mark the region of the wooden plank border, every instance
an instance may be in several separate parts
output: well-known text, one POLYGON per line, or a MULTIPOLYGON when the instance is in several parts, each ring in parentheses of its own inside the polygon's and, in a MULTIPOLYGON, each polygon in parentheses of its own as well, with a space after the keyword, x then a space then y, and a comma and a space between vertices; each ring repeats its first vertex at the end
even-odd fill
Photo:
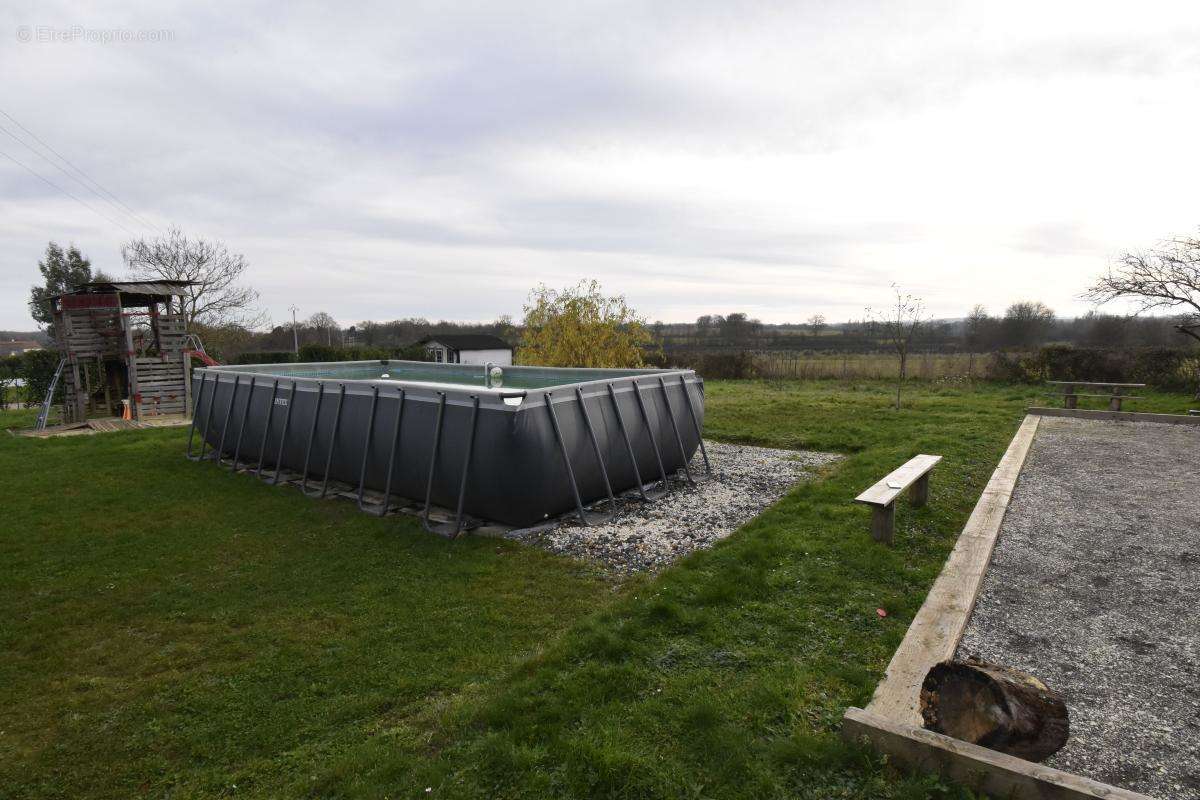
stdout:
POLYGON ((1063 417, 1096 420, 1139 422, 1153 422, 1169 424, 1200 425, 1200 416, 1143 412, 1113 411, 1094 409, 1071 409, 1063 408, 1031 407, 1026 410, 1029 415, 1063 417))
POLYGON ((953 657, 971 614, 1019 473, 1034 438, 1040 419, 1036 416, 1026 416, 985 488, 955 546, 893 657, 867 708, 873 714, 918 727, 922 724, 918 708, 920 686, 928 670, 935 664, 953 657))
POLYGON ((875 749, 911 769, 936 772, 978 792, 1001 798, 1035 798, 1039 800, 1154 800, 1148 796, 958 740, 921 728, 908 725, 856 708, 847 711, 843 721, 843 735, 855 741, 866 740, 875 749))

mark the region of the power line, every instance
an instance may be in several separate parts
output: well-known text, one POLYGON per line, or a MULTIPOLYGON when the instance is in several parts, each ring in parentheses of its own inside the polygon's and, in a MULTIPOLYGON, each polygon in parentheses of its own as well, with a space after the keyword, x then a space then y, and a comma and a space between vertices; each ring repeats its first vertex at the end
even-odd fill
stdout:
MULTIPOLYGON (((6 111, 0 109, 1 114, 75 171, 84 179, 92 184, 94 188, 65 170, 32 147, 28 143, 18 139, 23 145, 51 164, 96 195, 115 207, 119 211, 124 211, 140 223, 161 231, 155 224, 144 219, 113 193, 56 150, 6 111)), ((17 138, 6 130, 10 137, 17 138)))
POLYGON ((4 151, 0 150, 1 155, 24 169, 51 187, 79 203, 107 221, 123 229, 133 237, 137 237, 137 234, 126 227, 119 221, 109 217, 88 203, 43 176, 33 169, 4 151))
MULTIPOLYGON (((135 213, 125 212, 118 206, 62 167, 0 124, 0 131, 30 151, 65 175, 79 184, 120 213, 122 213, 141 224, 146 225, 151 224, 138 217, 135 213)), ((67 192, 60 187, 56 187, 65 193, 67 192)), ((9 156, 10 160, 16 160, 9 156)))
POLYGON ((5 133, 76 182, 113 207, 119 212, 123 212, 141 224, 162 232, 158 226, 142 217, 113 193, 60 153, 10 114, 0 107, 0 114, 6 118, 77 173, 79 177, 72 174, 26 142, 1 126, 0 127, 5 133))

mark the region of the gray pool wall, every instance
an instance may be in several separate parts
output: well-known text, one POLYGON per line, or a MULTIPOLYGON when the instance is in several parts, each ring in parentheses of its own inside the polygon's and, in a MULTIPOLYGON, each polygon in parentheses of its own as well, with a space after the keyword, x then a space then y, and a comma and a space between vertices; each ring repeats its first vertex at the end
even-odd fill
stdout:
MULTIPOLYGON (((382 493, 391 467, 390 495, 423 503, 428 490, 433 505, 456 510, 461 495, 465 515, 515 526, 528 526, 574 509, 576 501, 562 451, 564 446, 584 505, 608 497, 605 481, 580 405, 581 394, 614 493, 657 480, 682 468, 698 448, 704 413, 704 383, 692 370, 561 370, 562 376, 572 382, 538 388, 484 387, 482 367, 418 363, 421 374, 446 375, 446 381, 396 379, 415 363, 374 361, 327 364, 248 365, 197 369, 193 382, 196 433, 224 457, 300 473, 307 472, 314 487, 327 478, 382 493), (370 374, 377 369, 394 376, 388 379, 327 377, 320 373, 370 374), (443 415, 436 464, 430 477, 439 409, 443 415), (546 401, 552 402, 562 441, 560 446, 546 401), (471 371, 478 376, 478 386, 463 384, 471 371), (622 436, 617 407, 630 441, 622 436), (629 446, 633 448, 638 470, 630 459, 629 446), (468 465, 464 492, 463 465, 468 465), (635 394, 640 392, 645 416, 635 394)), ((522 368, 505 366, 505 381, 521 383, 522 368)), ((553 369, 534 368, 537 383, 555 379, 553 369)))

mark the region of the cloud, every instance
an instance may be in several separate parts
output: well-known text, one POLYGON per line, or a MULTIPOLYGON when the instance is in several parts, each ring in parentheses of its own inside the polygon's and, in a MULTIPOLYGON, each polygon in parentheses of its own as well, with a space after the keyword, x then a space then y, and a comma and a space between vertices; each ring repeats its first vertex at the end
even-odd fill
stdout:
MULTIPOLYGON (((1200 10, 1178 4, 890 3, 536 3, 506 8, 487 3, 369 4, 352 11, 305 4, 111 5, 102 10, 48 2, 0 13, 0 70, 7 82, 2 107, 153 223, 222 239, 251 262, 250 278, 277 320, 292 303, 348 322, 405 316, 474 319, 517 313, 530 286, 596 277, 652 318, 674 320, 741 309, 769 320, 857 317, 897 280, 943 317, 1036 296, 1064 313, 1084 310, 1076 296, 1113 254, 1192 228, 1195 111, 1186 103, 1200 75, 1200 10), (17 42, 17 28, 169 31, 170 40, 151 42, 17 42)), ((105 270, 115 273, 126 232, 0 157, 0 328, 29 328, 25 298, 47 240, 75 241, 105 270)), ((108 205, 0 132, 0 148, 140 234, 155 232, 108 205)))

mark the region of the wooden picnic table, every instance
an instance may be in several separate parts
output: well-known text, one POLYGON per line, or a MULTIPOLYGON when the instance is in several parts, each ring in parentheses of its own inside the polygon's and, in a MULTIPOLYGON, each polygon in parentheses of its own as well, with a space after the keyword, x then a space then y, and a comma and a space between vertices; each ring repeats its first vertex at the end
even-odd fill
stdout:
POLYGON ((1123 394, 1121 390, 1131 388, 1143 388, 1147 385, 1143 383, 1132 383, 1089 381, 1045 381, 1048 385, 1065 387, 1064 391, 1060 392, 1064 399, 1064 407, 1071 409, 1077 408, 1078 398, 1083 397, 1105 398, 1109 399, 1109 411, 1120 411, 1123 400, 1138 399, 1136 395, 1123 394), (1105 393, 1079 393, 1075 392, 1075 387, 1096 387, 1107 388, 1111 391, 1105 393))

